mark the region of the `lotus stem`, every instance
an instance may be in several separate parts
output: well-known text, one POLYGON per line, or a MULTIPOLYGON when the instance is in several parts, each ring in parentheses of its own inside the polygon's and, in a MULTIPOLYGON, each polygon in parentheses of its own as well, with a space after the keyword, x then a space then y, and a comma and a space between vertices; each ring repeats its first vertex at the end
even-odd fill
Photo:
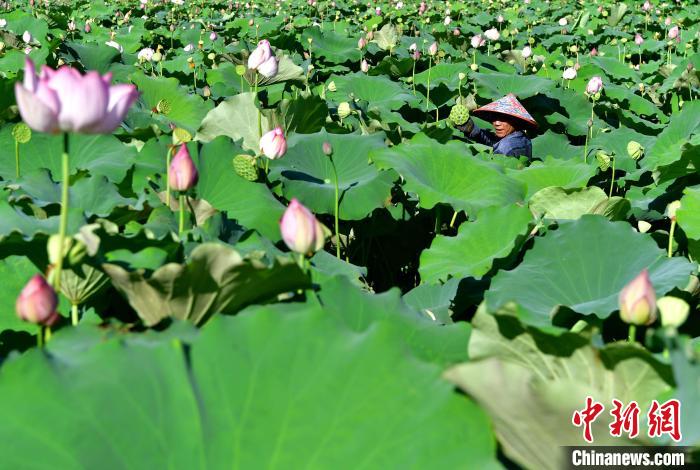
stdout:
POLYGON ((412 74, 412 87, 414 96, 416 95, 415 80, 415 72, 416 60, 413 61, 412 74))
POLYGON ((455 210, 450 222, 450 228, 453 228, 459 211, 455 210))
POLYGON ((44 326, 40 325, 38 325, 37 342, 37 347, 42 348, 44 344, 44 326))
POLYGON ((432 60, 432 56, 429 56, 429 65, 428 69, 427 86, 426 107, 426 113, 428 112, 430 101, 430 84, 431 72, 432 60))
POLYGON ((335 191, 334 198, 334 216, 336 244, 336 255, 337 259, 341 259, 340 254, 340 248, 339 225, 339 188, 337 170, 332 156, 330 156, 331 165, 333 170, 334 176, 334 187, 335 191))
POLYGON ((68 142, 68 133, 64 133, 64 149, 61 160, 62 185, 61 192, 61 203, 59 225, 59 241, 58 245, 60 248, 59 254, 55 269, 54 288, 57 293, 60 293, 61 281, 61 273, 63 264, 64 252, 64 248, 67 229, 68 210, 69 200, 68 196, 69 182, 69 165, 68 142))
POLYGON ((628 334, 628 341, 629 343, 633 343, 635 342, 636 332, 636 325, 632 324, 629 325, 628 334))
MULTIPOLYGON (((261 121, 262 116, 260 108, 258 106, 258 113, 257 117, 258 129, 259 138, 263 137, 262 136, 262 119, 261 121)), ((258 93, 258 89, 259 75, 257 71, 256 70, 255 79, 255 88, 254 90, 255 96, 257 99, 258 93)))
POLYGON ((671 258, 673 253, 673 244, 676 222, 675 218, 671 220, 671 224, 669 234, 668 248, 667 251, 668 258, 671 258))
POLYGON ((79 319, 78 315, 79 313, 77 304, 72 304, 71 307, 71 321, 73 326, 76 326, 78 323, 78 319, 79 319))
POLYGON ((19 141, 15 140, 15 153, 16 173, 16 178, 20 178, 20 167, 19 146, 19 141))
POLYGON ((614 186, 615 178, 615 161, 616 159, 614 155, 611 157, 612 163, 611 169, 612 173, 611 176, 611 180, 608 197, 611 199, 614 186))
POLYGON ((171 162, 172 153, 175 148, 174 146, 169 149, 168 150, 166 158, 166 206, 170 209, 171 194, 169 178, 169 170, 171 162))
POLYGON ((179 225, 178 234, 181 238, 183 231, 184 233, 185 213, 185 195, 180 193, 179 198, 179 225))
POLYGON ((581 332, 588 324, 585 320, 581 319, 580 319, 571 327, 570 332, 577 333, 581 332))

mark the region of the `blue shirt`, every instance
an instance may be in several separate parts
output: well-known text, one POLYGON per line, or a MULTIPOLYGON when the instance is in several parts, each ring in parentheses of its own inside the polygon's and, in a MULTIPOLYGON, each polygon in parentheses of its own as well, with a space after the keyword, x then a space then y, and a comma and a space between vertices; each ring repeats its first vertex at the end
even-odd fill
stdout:
POLYGON ((515 131, 500 139, 491 132, 480 128, 475 123, 472 131, 466 136, 479 143, 493 147, 494 153, 510 156, 526 156, 529 160, 532 156, 532 147, 531 140, 521 131, 515 131))

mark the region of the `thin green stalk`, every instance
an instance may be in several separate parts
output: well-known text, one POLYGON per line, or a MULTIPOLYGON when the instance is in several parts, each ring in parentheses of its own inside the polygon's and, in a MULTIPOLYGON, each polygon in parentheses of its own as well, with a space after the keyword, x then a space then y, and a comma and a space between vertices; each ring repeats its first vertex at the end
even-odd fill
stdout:
MULTIPOLYGON (((257 117, 258 125, 258 130, 259 138, 263 137, 262 136, 262 119, 261 121, 262 116, 260 108, 258 106, 258 113, 257 117)), ((255 88, 254 90, 255 96, 257 99, 258 93, 258 89, 259 75, 257 71, 256 70, 255 79, 255 88)))
POLYGON ((16 178, 20 178, 20 167, 19 146, 19 141, 15 140, 15 153, 16 173, 16 178))
POLYGON ((628 342, 633 343, 635 342, 636 332, 636 325, 632 324, 629 325, 628 334, 628 342))
POLYGON ((450 224, 450 228, 453 228, 458 214, 458 211, 455 211, 451 219, 450 224))
POLYGON ((196 68, 196 64, 193 68, 193 78, 194 92, 196 95, 197 89, 197 85, 196 68))
POLYGON ((595 100, 593 100, 593 103, 591 111, 590 123, 591 123, 588 129, 585 142, 584 149, 584 163, 587 163, 587 150, 589 139, 593 138, 592 137, 593 120, 594 116, 594 112, 595 100))
POLYGON ((415 80, 415 74, 416 60, 413 61, 412 74, 412 85, 414 97, 416 95, 415 80))
POLYGON ((185 217, 185 195, 180 193, 179 198, 179 227, 178 234, 181 238, 183 231, 184 233, 185 217))
POLYGON ((427 88, 426 109, 426 113, 428 112, 430 101, 430 84, 431 72, 432 60, 432 56, 429 56, 429 64, 427 82, 427 88))
POLYGON ((64 149, 61 161, 62 179, 61 202, 59 228, 59 243, 60 251, 56 266, 54 281, 54 288, 57 293, 60 293, 62 266, 63 268, 64 248, 67 230, 68 208, 69 202, 68 198, 69 180, 69 165, 68 142, 68 134, 64 132, 64 149))
POLYGON ((171 198, 171 193, 169 181, 169 170, 171 162, 171 157, 175 147, 174 146, 169 149, 168 150, 166 158, 166 205, 169 209, 171 198))
POLYGON ((671 225, 669 235, 668 247, 667 252, 668 257, 671 258, 672 254, 674 235, 676 223, 676 222, 675 218, 671 220, 671 225))
POLYGON ((37 341, 37 345, 39 348, 43 347, 44 341, 44 327, 40 325, 38 326, 37 341))
POLYGON ((79 315, 78 306, 77 304, 72 304, 71 307, 71 322, 74 327, 78 324, 78 319, 79 315))
POLYGON ((334 175, 335 196, 334 203, 334 218, 335 226, 336 248, 336 257, 340 260, 340 249, 339 226, 339 190, 338 177, 336 167, 331 155, 330 160, 334 175))
POLYGON ((612 172, 611 177, 611 182, 609 190, 609 195, 607 196, 611 199, 614 186, 615 176, 615 160, 616 160, 615 156, 612 156, 611 161, 612 159, 612 164, 611 168, 612 172))
POLYGON ((570 332, 577 333, 581 332, 588 324, 585 320, 581 319, 574 324, 570 330, 570 332))

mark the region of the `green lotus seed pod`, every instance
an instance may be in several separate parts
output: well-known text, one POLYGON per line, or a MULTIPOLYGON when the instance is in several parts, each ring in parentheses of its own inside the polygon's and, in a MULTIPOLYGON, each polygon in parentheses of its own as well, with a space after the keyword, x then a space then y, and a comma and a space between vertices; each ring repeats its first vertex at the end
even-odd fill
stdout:
POLYGON ((601 171, 606 171, 610 168, 610 164, 612 159, 612 155, 605 153, 602 149, 601 151, 596 152, 595 156, 597 161, 598 161, 598 165, 601 171))
POLYGON ((73 240, 74 242, 71 247, 67 257, 68 265, 75 266, 81 263, 87 254, 87 248, 85 244, 78 240, 73 240))
POLYGON ((337 91, 337 87, 334 81, 332 81, 328 84, 327 89, 331 92, 335 92, 337 91))
POLYGON ((466 76, 463 72, 459 72, 461 73, 458 73, 458 78, 461 82, 462 81, 466 78, 466 76))
POLYGON ((15 140, 19 143, 23 144, 27 143, 31 140, 32 134, 31 130, 25 123, 21 122, 12 127, 12 135, 15 140))
POLYGON ((182 128, 176 127, 173 131, 172 137, 173 145, 180 145, 184 143, 190 142, 192 139, 192 135, 186 130, 182 128))
POLYGON ((159 52, 155 52, 152 56, 152 61, 156 62, 160 62, 162 59, 162 54, 159 52))
POLYGON ((477 71, 479 67, 478 64, 474 63, 470 64, 470 69, 475 72, 477 71))
POLYGON ((166 115, 170 113, 171 109, 171 105, 169 101, 164 99, 162 99, 156 104, 156 109, 158 113, 166 115))
POLYGON ((468 121, 469 117, 469 112, 467 108, 461 104, 457 104, 451 108, 449 119, 453 124, 459 126, 464 125, 468 121))
POLYGON ((235 67, 235 71, 237 75, 242 76, 246 73, 246 67, 243 65, 240 64, 235 67))
POLYGON ((534 45, 535 41, 536 40, 532 37, 530 37, 529 39, 528 37, 528 42, 530 45, 534 45))
POLYGON ((578 47, 575 45, 573 45, 569 47, 569 51, 573 53, 579 52, 578 51, 578 47))
POLYGON ((690 307, 684 300, 676 297, 665 296, 657 299, 657 306, 660 313, 662 326, 666 327, 677 328, 683 324, 688 317, 690 307))
POLYGON ((338 109, 337 111, 340 118, 343 119, 347 117, 351 114, 352 111, 349 103, 347 102, 342 102, 338 105, 338 109))
POLYGON ((245 154, 241 154, 235 156, 232 161, 235 172, 240 176, 245 179, 253 182, 258 179, 258 168, 256 162, 255 157, 245 154))
POLYGON ((627 145, 627 152, 630 157, 635 160, 639 159, 643 156, 645 148, 639 143, 635 141, 630 141, 627 145))
MULTIPOLYGON (((49 259, 49 263, 52 265, 56 265, 61 255, 60 242, 60 237, 57 233, 49 237, 47 244, 47 251, 49 259)), ((70 237, 65 237, 63 245, 63 256, 65 257, 69 251, 73 243, 73 239, 70 237)))

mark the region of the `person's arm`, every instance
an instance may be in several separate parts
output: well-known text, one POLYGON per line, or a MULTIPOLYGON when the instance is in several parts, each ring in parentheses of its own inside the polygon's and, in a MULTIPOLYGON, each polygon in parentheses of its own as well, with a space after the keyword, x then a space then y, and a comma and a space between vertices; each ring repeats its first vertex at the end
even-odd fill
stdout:
POLYGON ((479 128, 470 117, 468 121, 463 126, 456 126, 456 128, 463 132, 466 137, 483 145, 494 146, 499 140, 492 132, 479 128))

